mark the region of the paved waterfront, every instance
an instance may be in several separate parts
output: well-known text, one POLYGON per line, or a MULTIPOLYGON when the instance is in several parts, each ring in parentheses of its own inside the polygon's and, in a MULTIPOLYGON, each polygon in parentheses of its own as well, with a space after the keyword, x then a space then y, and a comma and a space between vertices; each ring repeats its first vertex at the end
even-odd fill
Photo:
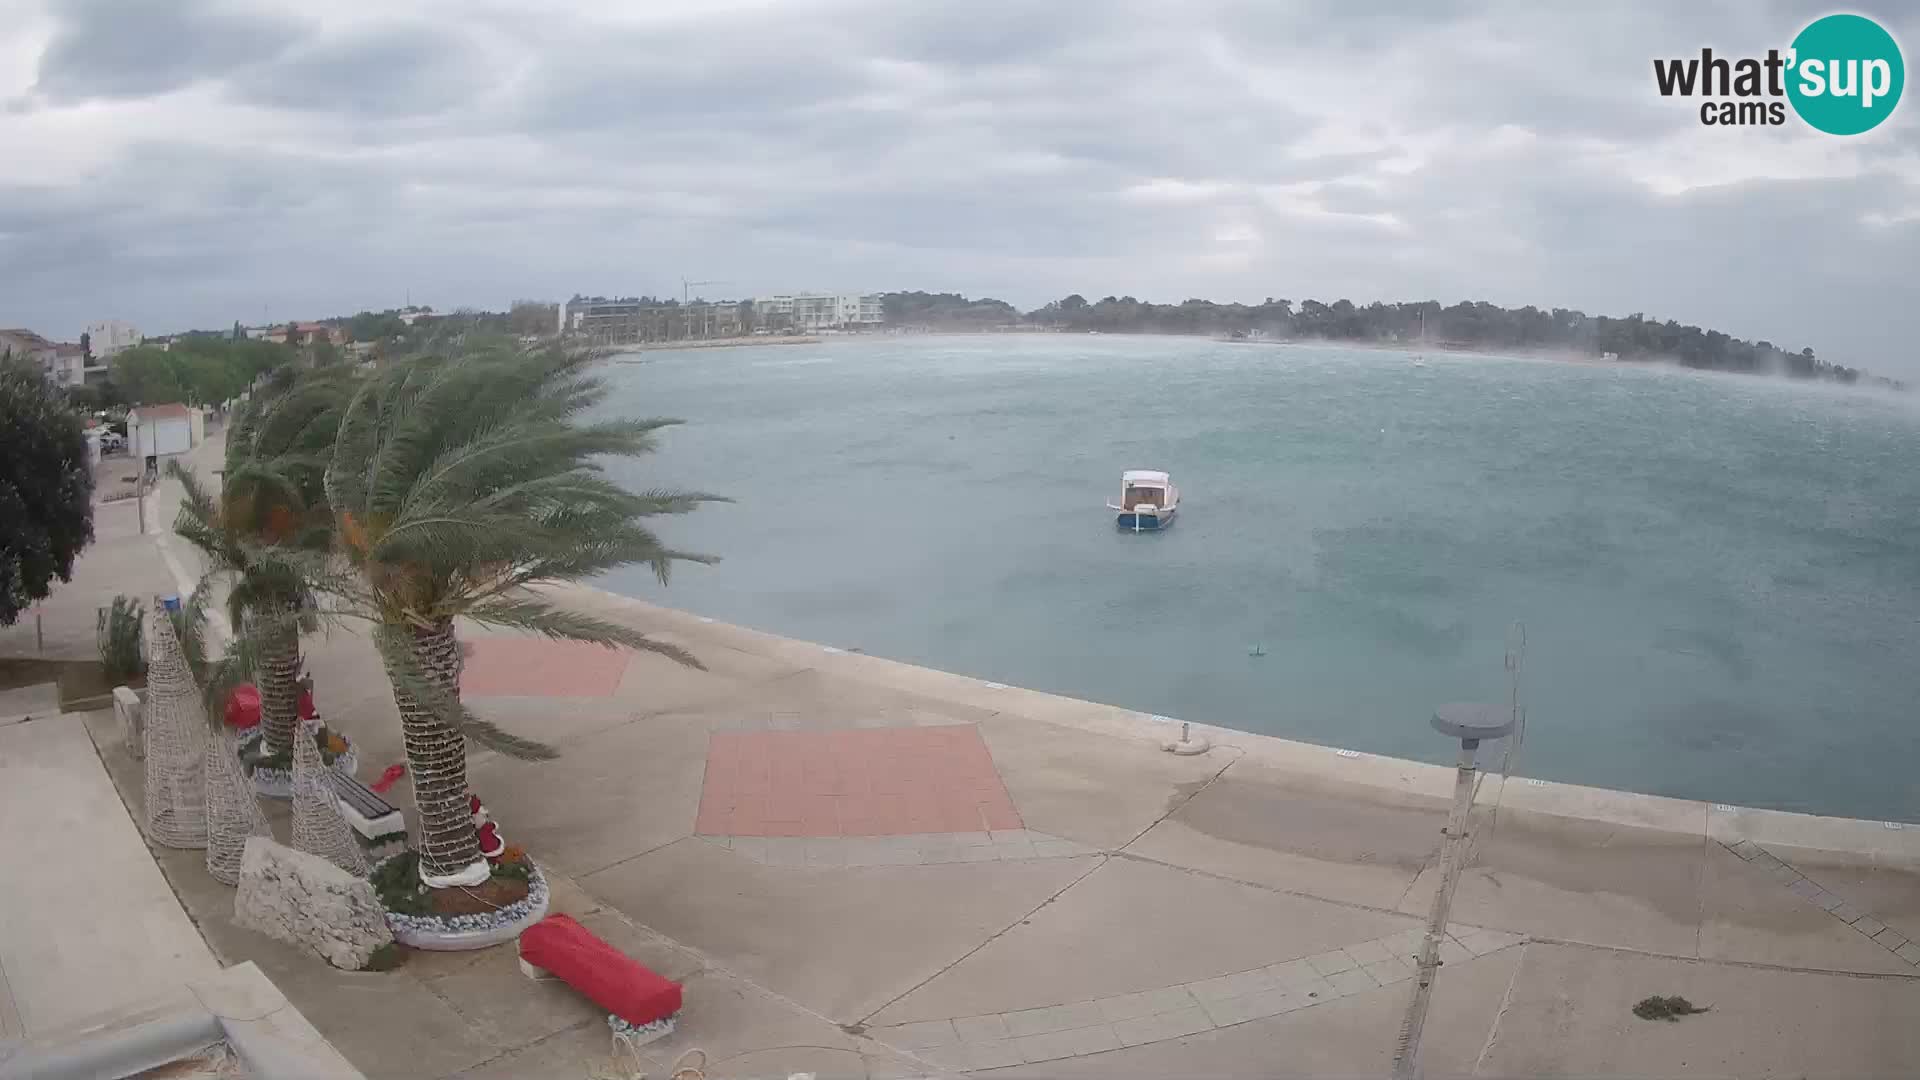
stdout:
MULTIPOLYGON (((471 777, 505 834, 555 870, 555 904, 689 989, 681 1032, 648 1048, 656 1074, 684 1047, 706 1047, 716 1076, 904 1077, 990 1070, 993 1077, 1383 1075, 1409 990, 1403 960, 1431 895, 1450 772, 1429 766, 1215 730, 1210 753, 1176 758, 1157 746, 1171 731, 1143 715, 782 639, 589 590, 567 590, 568 601, 648 630, 695 653, 709 670, 692 672, 645 653, 619 659, 542 645, 542 665, 580 679, 515 673, 515 641, 473 630, 472 703, 506 728, 556 743, 559 759, 531 764, 476 752, 471 777)), ((1490 813, 1498 785, 1482 788, 1476 862, 1462 881, 1423 1058, 1429 1075, 1907 1076, 1920 1069, 1920 947, 1920 831, 1513 780, 1490 813), (1712 1011, 1672 1024, 1636 1020, 1631 1005, 1649 994, 1682 994, 1712 1011)), ((523 981, 508 950, 414 957, 396 974, 343 974, 230 923, 231 891, 208 880, 197 853, 159 853, 162 870, 222 961, 255 960, 314 1024, 369 1076, 579 1077, 608 1047, 602 1016, 561 987, 523 981)), ((308 645, 322 711, 362 745, 363 775, 401 758, 397 720, 374 652, 361 636, 341 629, 308 645)), ((104 714, 85 721, 124 796, 138 806, 138 772, 104 714)))

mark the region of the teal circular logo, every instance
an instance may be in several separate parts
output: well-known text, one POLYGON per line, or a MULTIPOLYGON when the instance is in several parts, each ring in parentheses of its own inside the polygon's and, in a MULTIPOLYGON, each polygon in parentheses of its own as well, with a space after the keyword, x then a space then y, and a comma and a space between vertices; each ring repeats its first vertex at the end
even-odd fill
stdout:
POLYGON ((1853 14, 1831 14, 1807 25, 1792 42, 1787 96, 1801 119, 1820 131, 1837 135, 1856 135, 1870 130, 1885 120, 1897 107, 1904 85, 1904 61, 1898 45, 1891 34, 1871 19, 1853 14))

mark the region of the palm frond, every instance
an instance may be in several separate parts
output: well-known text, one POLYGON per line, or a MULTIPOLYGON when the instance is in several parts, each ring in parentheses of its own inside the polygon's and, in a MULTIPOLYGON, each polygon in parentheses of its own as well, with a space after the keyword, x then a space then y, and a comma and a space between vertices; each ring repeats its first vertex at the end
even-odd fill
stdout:
POLYGON ((707 670, 698 659, 679 647, 647 637, 644 633, 620 624, 568 609, 559 608, 539 599, 527 597, 497 597, 475 604, 467 610, 466 617, 484 625, 522 629, 540 633, 548 638, 630 648, 662 655, 692 669, 707 670))

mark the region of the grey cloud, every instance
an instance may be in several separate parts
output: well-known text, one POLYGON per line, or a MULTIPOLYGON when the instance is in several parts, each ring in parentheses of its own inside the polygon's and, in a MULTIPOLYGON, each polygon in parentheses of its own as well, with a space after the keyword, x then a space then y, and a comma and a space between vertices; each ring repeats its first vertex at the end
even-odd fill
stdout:
POLYGON ((198 81, 212 79, 279 54, 301 35, 305 27, 299 20, 227 8, 206 0, 64 0, 55 7, 58 26, 39 64, 35 89, 55 102, 135 98, 172 91, 198 81))
POLYGON ((486 63, 463 32, 426 23, 401 23, 373 27, 338 36, 307 40, 270 63, 256 65, 237 73, 231 84, 233 94, 251 103, 296 109, 394 117, 405 117, 442 111, 466 100, 489 84, 486 63))
POLYGON ((1805 134, 1702 131, 1651 91, 1650 57, 1789 33, 1797 15, 1654 3, 1546 10, 1517 0, 1499 6, 1318 0, 1312 4, 1036 5, 1009 0, 939 7, 859 0, 664 20, 584 5, 538 16, 467 9, 456 25, 430 22, 401 0, 380 17, 316 28, 199 3, 134 8, 128 27, 181 48, 79 54, 81 36, 119 31, 100 2, 61 7, 59 34, 40 63, 41 105, 101 96, 138 98, 204 79, 312 139, 237 140, 214 118, 170 132, 84 136, 120 140, 106 163, 69 182, 10 188, 0 181, 0 319, 72 338, 87 321, 116 313, 154 329, 313 316, 416 299, 451 307, 578 290, 671 293, 680 276, 726 278, 742 293, 796 286, 990 291, 1028 307, 1071 292, 1181 298, 1486 299, 1620 314, 1635 310, 1811 346, 1835 360, 1918 374, 1887 312, 1919 273, 1920 224, 1863 224, 1920 209, 1915 103, 1860 147, 1857 174, 1657 194, 1620 170, 1675 148, 1751 160, 1763 175, 1805 134), (1338 96, 1306 81, 1324 70, 1352 75, 1338 96), (1576 139, 1614 148, 1611 158, 1575 153, 1576 139))

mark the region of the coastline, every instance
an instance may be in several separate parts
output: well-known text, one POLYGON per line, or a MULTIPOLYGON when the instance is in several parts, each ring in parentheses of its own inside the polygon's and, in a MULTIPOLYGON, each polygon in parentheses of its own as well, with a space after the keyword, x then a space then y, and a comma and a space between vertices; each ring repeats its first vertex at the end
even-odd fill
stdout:
POLYGON ((645 361, 621 361, 616 358, 622 354, 641 352, 672 351, 696 349, 754 347, 763 346, 820 344, 825 340, 821 337, 807 336, 763 336, 713 339, 686 340, 673 342, 653 342, 637 343, 616 347, 615 362, 632 363, 645 361))
MULTIPOLYGON (((693 652, 705 645, 813 667, 840 677, 1075 730, 1086 734, 1158 745, 1178 736, 1180 720, 1117 706, 1001 684, 726 623, 586 585, 564 585, 550 590, 570 606, 606 607, 610 603, 648 632, 662 632, 693 652)), ((1499 805, 1577 820, 1655 830, 1732 845, 1740 841, 1920 861, 1920 823, 1833 817, 1716 803, 1537 779, 1516 774, 1503 786, 1497 773, 1481 772, 1476 807, 1499 805)), ((1448 799, 1454 779, 1454 768, 1194 722, 1189 728, 1215 746, 1259 763, 1324 783, 1448 799)))

